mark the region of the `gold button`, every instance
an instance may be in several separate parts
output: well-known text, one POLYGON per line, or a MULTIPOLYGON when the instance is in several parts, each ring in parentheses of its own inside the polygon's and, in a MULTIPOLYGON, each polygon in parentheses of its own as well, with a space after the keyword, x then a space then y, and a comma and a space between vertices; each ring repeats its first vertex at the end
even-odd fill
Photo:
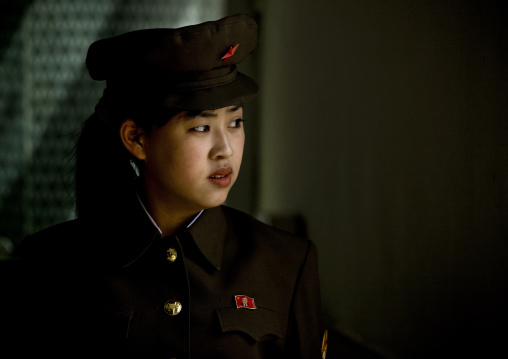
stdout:
POLYGON ((164 309, 165 313, 171 316, 175 316, 179 314, 181 311, 182 310, 182 306, 180 302, 176 300, 168 300, 164 305, 164 309))
POLYGON ((167 260, 172 263, 176 261, 177 257, 177 251, 173 248, 169 248, 167 251, 167 260))

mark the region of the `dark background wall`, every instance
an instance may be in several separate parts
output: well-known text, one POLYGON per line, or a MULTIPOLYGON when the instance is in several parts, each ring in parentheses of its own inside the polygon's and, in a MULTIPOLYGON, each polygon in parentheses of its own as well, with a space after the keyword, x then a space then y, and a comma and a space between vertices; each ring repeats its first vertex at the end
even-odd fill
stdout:
POLYGON ((262 72, 260 163, 260 210, 272 214, 301 213, 307 222, 308 236, 317 242, 320 253, 324 308, 329 318, 329 326, 348 333, 395 357, 424 358, 488 350, 494 345, 507 352, 500 344, 506 336, 508 276, 508 169, 507 56, 506 5, 500 1, 343 1, 304 0, 300 1, 265 1, 262 10, 261 68, 262 72))

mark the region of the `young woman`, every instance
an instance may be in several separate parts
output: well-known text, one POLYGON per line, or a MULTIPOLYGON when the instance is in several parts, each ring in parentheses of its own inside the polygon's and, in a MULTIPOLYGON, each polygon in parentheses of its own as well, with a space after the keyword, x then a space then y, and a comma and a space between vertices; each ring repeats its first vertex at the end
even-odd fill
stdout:
POLYGON ((255 50, 257 39, 257 24, 247 15, 233 15, 220 20, 176 29, 146 29, 98 41, 91 45, 87 57, 87 66, 93 79, 106 81, 107 87, 92 116, 86 121, 76 146, 76 183, 77 219, 51 227, 27 238, 24 242, 21 255, 24 272, 21 330, 22 346, 20 352, 26 354, 50 354, 54 357, 109 356, 124 358, 321 358, 322 337, 320 299, 316 248, 312 242, 262 223, 246 214, 223 205, 239 174, 244 144, 243 104, 259 91, 253 79, 237 71, 237 65, 255 50))

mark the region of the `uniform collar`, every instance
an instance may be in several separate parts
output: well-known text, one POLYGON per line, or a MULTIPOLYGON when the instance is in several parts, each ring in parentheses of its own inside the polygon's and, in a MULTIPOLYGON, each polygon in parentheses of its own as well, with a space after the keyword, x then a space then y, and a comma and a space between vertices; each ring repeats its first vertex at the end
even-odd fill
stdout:
POLYGON ((226 220, 221 206, 213 208, 202 211, 201 215, 189 226, 188 231, 199 249, 206 259, 218 270, 220 270, 227 228, 226 220))
MULTIPOLYGON (((193 240, 201 253, 216 270, 220 270, 221 263, 227 228, 227 223, 221 206, 209 209, 203 210, 197 214, 191 222, 183 229, 176 233, 176 237, 193 240)), ((146 209, 138 195, 136 199, 137 204, 128 216, 129 220, 124 221, 124 226, 129 226, 128 232, 122 237, 121 251, 116 250, 117 255, 121 255, 124 268, 128 267, 142 257, 143 255, 154 242, 161 238, 161 231, 146 209), (129 225, 129 223, 137 223, 136 226, 129 225), (131 238, 127 242, 125 238, 131 238)))
MULTIPOLYGON (((153 226, 159 233, 162 237, 162 231, 148 211, 145 206, 139 195, 139 193, 136 193, 138 201, 146 215, 149 220, 152 224, 153 226)), ((187 228, 191 227, 200 216, 204 210, 201 210, 194 218, 186 227, 187 228)))

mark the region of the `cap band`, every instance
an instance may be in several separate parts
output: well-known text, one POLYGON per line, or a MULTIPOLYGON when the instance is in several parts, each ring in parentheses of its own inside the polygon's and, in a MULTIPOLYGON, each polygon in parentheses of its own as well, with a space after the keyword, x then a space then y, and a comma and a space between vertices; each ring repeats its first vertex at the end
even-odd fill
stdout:
POLYGON ((196 90, 215 87, 225 85, 234 81, 237 75, 237 70, 236 65, 232 71, 228 74, 224 76, 216 78, 212 78, 207 80, 195 81, 191 82, 175 83, 168 86, 164 86, 164 90, 196 90))

